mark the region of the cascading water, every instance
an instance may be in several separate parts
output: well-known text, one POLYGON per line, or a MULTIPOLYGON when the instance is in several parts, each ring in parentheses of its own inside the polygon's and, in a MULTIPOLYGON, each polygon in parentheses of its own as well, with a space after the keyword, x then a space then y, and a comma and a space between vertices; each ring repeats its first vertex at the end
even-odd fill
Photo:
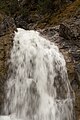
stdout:
POLYGON ((72 95, 72 91, 68 80, 66 68, 65 63, 65 61, 57 46, 56 46, 52 43, 44 38, 40 36, 38 32, 32 30, 28 31, 18 28, 18 32, 15 33, 14 42, 13 48, 11 52, 10 66, 10 70, 11 72, 8 79, 7 83, 6 98, 4 106, 4 111, 5 115, 15 115, 15 118, 11 120, 19 120, 17 119, 26 120, 73 120, 73 110, 72 95))

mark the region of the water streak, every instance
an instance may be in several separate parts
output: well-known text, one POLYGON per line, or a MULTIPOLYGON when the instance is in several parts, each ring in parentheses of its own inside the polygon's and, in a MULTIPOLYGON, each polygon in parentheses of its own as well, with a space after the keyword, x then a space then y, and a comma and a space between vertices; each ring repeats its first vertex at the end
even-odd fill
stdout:
POLYGON ((9 78, 7 82, 7 86, 6 95, 7 93, 6 100, 4 110, 4 111, 6 115, 10 115, 15 114, 15 115, 17 119, 28 120, 73 120, 73 112, 72 95, 72 91, 69 82, 67 74, 65 61, 63 56, 59 51, 58 47, 53 44, 55 43, 52 43, 39 35, 39 33, 35 31, 28 31, 18 28, 18 32, 15 32, 14 43, 13 48, 11 52, 10 67, 10 71, 9 78))

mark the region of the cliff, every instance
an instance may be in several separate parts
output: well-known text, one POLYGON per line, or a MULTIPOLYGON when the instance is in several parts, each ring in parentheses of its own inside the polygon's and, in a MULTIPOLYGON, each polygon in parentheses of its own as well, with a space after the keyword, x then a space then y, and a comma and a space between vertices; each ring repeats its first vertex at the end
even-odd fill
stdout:
MULTIPOLYGON (((53 0, 48 0, 44 1, 40 0, 34 1, 36 0, 22 0, 18 1, 14 0, 15 1, 9 0, 8 1, 2 0, 4 1, 0 1, 1 2, 0 7, 0 111, 2 106, 4 98, 4 86, 6 79, 7 81, 8 73, 7 75, 9 66, 8 61, 8 60, 10 57, 10 51, 12 47, 13 43, 14 30, 16 30, 16 27, 20 27, 26 29, 35 29, 41 32, 42 35, 47 37, 50 40, 59 46, 60 50, 64 55, 67 64, 67 68, 70 82, 73 89, 75 93, 75 111, 77 118, 75 119, 79 120, 80 118, 80 0, 53 0)), ((0 112, 1 114, 1 110, 0 112)))
POLYGON ((8 60, 10 57, 10 51, 12 47, 13 42, 14 30, 16 30, 16 25, 15 27, 14 20, 13 19, 4 15, 4 16, 0 14, 1 19, 0 30, 0 114, 1 112, 1 106, 2 108, 1 104, 2 105, 4 101, 4 86, 5 82, 7 79, 8 68, 9 64, 8 66, 8 60))

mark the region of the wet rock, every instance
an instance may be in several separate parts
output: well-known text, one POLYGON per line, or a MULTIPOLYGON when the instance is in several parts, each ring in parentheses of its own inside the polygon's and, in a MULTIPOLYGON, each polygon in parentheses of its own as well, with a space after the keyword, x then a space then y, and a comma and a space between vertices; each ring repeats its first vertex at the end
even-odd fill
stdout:
POLYGON ((60 25, 59 32, 60 39, 61 43, 60 45, 62 46, 62 43, 66 43, 64 48, 62 47, 61 51, 63 54, 65 58, 67 65, 68 74, 71 85, 75 93, 75 109, 76 119, 79 120, 80 116, 80 101, 79 103, 80 99, 80 18, 78 17, 79 18, 75 18, 68 20, 70 21, 65 21, 65 23, 63 23, 60 25), (66 58, 67 55, 68 57, 67 56, 68 60, 70 57, 70 61, 69 62, 66 58), (66 49, 66 45, 67 43, 68 47, 66 49), (67 52, 68 54, 65 53, 67 52))
POLYGON ((73 52, 72 55, 75 61, 79 61, 80 59, 80 52, 73 52))
POLYGON ((72 81, 71 80, 71 85, 74 90, 75 91, 80 89, 80 65, 78 64, 76 65, 75 66, 74 72, 75 70, 74 75, 74 77, 72 81))
MULTIPOLYGON (((11 18, 7 16, 3 17, 2 23, 1 21, 0 23, 0 111, 4 100, 4 86, 5 82, 7 79, 8 66, 8 62, 7 62, 10 57, 10 51, 12 47, 13 43, 13 40, 14 32, 16 29, 16 28, 13 18, 11 18)), ((0 112, 1 114, 1 110, 0 112)))
POLYGON ((15 23, 13 18, 8 17, 6 16, 3 20, 1 24, 0 25, 0 37, 6 34, 6 32, 10 31, 13 30, 11 31, 16 30, 16 27, 14 23, 15 23))
POLYGON ((72 40, 72 38, 75 39, 75 37, 73 33, 70 29, 69 26, 68 26, 64 24, 60 24, 59 33, 60 36, 68 40, 72 40))
MULTIPOLYGON (((60 50, 63 54, 66 61, 67 70, 69 79, 72 87, 75 93, 75 103, 74 107, 75 105, 76 120, 79 120, 80 116, 80 18, 79 16, 75 18, 72 18, 69 20, 64 21, 64 23, 60 24, 61 25, 56 28, 58 29, 54 29, 54 27, 48 28, 43 29, 43 32, 42 29, 40 33, 45 36, 46 36, 46 38, 53 42, 58 46, 60 50)), ((58 85, 57 81, 56 80, 55 84, 58 85)), ((58 93, 60 94, 60 89, 58 93)))
POLYGON ((65 21, 64 23, 60 24, 59 33, 59 35, 65 39, 66 40, 68 40, 66 42, 73 44, 71 45, 75 45, 79 47, 80 47, 80 20, 79 15, 77 19, 76 17, 70 19, 70 20, 65 21))
POLYGON ((22 28, 27 29, 27 24, 28 26, 27 22, 27 18, 26 18, 21 15, 17 16, 15 19, 15 23, 18 28, 22 28))
POLYGON ((52 27, 48 27, 42 30, 38 30, 40 33, 42 35, 47 39, 53 42, 56 41, 54 42, 59 42, 59 39, 57 38, 60 38, 58 33, 59 29, 59 24, 58 26, 52 27))
POLYGON ((77 76, 79 83, 79 88, 80 86, 80 64, 77 64, 75 68, 77 75, 77 76))

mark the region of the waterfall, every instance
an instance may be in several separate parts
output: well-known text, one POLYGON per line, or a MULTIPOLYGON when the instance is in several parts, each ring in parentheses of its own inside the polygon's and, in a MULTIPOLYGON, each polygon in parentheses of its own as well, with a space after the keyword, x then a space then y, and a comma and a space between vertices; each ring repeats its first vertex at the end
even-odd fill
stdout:
MULTIPOLYGON (((72 90, 70 86, 67 74, 66 65, 63 55, 60 53, 58 47, 53 43, 47 40, 43 37, 36 31, 32 30, 28 31, 18 28, 18 30, 15 34, 13 43, 13 47, 11 51, 11 58, 9 61, 10 66, 9 70, 9 74, 7 82, 6 93, 6 99, 4 105, 4 112, 6 116, 10 116, 13 115, 15 119, 10 118, 6 118, 6 120, 19 120, 17 119, 24 120, 73 120, 73 105, 72 90)), ((4 120, 5 119, 0 119, 0 120, 4 120)))

